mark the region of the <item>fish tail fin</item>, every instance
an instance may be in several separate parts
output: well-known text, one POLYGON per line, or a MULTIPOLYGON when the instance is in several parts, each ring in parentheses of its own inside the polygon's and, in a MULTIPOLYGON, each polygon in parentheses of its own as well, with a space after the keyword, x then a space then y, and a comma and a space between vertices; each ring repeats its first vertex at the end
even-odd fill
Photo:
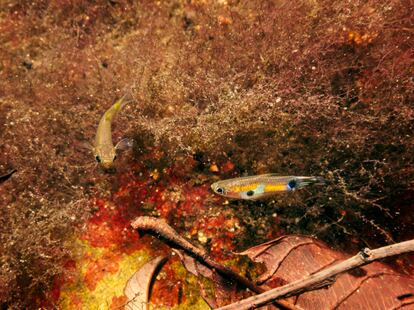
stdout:
POLYGON ((129 103, 134 101, 134 98, 132 94, 132 90, 130 89, 128 89, 124 94, 113 106, 116 111, 117 112, 122 109, 125 105, 129 104, 129 103))
POLYGON ((129 103, 134 101, 134 98, 132 94, 132 90, 130 89, 128 89, 123 96, 114 103, 110 109, 106 112, 106 116, 105 116, 107 120, 112 120, 116 115, 123 107, 129 103))
POLYGON ((118 101, 121 105, 121 108, 128 104, 129 103, 135 101, 135 99, 132 92, 132 87, 131 87, 127 89, 124 94, 118 101))
POLYGON ((325 179, 323 177, 317 176, 312 176, 308 177, 296 177, 295 181, 297 182, 296 188, 302 188, 307 186, 310 185, 325 185, 326 183, 325 179))

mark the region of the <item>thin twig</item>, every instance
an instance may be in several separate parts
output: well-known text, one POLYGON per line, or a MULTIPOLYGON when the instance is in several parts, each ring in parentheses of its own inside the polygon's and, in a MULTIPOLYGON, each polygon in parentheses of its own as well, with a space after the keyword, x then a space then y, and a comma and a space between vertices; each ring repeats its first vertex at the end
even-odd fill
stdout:
MULTIPOLYGON (((164 238, 170 242, 181 248, 207 266, 222 275, 233 280, 256 293, 262 293, 266 291, 266 288, 258 286, 244 277, 240 275, 228 267, 217 262, 210 257, 204 249, 198 248, 182 237, 170 226, 162 219, 151 217, 142 216, 135 219, 130 225, 135 229, 152 231, 164 238)), ((284 309, 299 310, 301 308, 283 300, 275 301, 276 305, 284 309)))
POLYGON ((333 277, 338 274, 372 262, 383 258, 405 253, 414 251, 414 239, 407 241, 371 250, 367 248, 363 250, 356 255, 346 260, 324 269, 307 277, 288 284, 245 299, 229 305, 217 309, 220 310, 239 310, 255 308, 280 298, 295 295, 301 292, 305 289, 309 290, 309 287, 313 287, 320 282, 333 277))

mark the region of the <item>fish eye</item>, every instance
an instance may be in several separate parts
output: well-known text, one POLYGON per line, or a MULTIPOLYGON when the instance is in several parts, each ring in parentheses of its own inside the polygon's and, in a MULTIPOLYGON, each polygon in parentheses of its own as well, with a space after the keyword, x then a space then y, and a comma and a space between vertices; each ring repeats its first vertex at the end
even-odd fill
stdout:
POLYGON ((250 197, 254 195, 254 191, 252 190, 250 190, 246 192, 246 195, 250 197))
POLYGON ((217 193, 222 194, 224 193, 224 189, 220 187, 219 187, 216 189, 217 193))
POLYGON ((96 155, 95 158, 98 163, 102 162, 101 161, 101 159, 99 155, 96 155))

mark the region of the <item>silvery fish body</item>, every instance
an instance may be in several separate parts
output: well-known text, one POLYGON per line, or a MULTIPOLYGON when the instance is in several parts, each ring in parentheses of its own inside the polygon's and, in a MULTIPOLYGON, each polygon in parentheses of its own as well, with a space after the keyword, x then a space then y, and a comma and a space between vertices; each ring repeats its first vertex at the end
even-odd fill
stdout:
POLYGON ((219 181, 210 185, 213 191, 218 194, 229 198, 251 200, 266 198, 279 193, 289 192, 294 190, 299 189, 311 184, 324 184, 324 180, 322 177, 312 176, 279 176, 275 174, 263 174, 265 175, 249 176, 236 178, 219 181))
POLYGON ((107 110, 101 118, 98 126, 95 138, 94 149, 94 153, 96 161, 100 164, 102 168, 107 169, 112 168, 114 161, 116 157, 116 149, 124 149, 132 146, 132 140, 128 139, 122 139, 115 147, 112 141, 111 125, 114 118, 121 109, 128 101, 126 101, 125 96, 120 99, 107 110))

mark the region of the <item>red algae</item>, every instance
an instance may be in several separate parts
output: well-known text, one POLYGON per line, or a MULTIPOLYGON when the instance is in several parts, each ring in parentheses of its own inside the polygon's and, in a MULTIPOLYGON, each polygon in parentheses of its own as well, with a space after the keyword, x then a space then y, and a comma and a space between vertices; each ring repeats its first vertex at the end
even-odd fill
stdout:
POLYGON ((112 204, 105 202, 101 199, 95 201, 93 205, 98 209, 88 221, 85 233, 81 236, 81 240, 85 240, 95 247, 105 247, 118 246, 122 245, 122 248, 126 250, 136 249, 138 236, 129 225, 130 223, 128 219, 123 216, 122 212, 123 210, 112 204))
MULTIPOLYGON (((168 247, 155 240, 150 242, 151 238, 140 238, 138 233, 130 227, 130 223, 136 216, 150 214, 156 211, 159 216, 166 219, 181 233, 186 234, 187 227, 192 226, 190 236, 195 238, 197 242, 204 244, 208 241, 211 254, 217 258, 223 260, 229 257, 229 252, 235 249, 235 240, 238 232, 233 228, 239 225, 237 220, 225 212, 211 213, 212 204, 220 199, 213 195, 208 184, 195 185, 188 182, 188 175, 182 173, 183 169, 195 169, 195 161, 191 159, 183 161, 184 168, 176 164, 171 167, 164 167, 158 175, 150 171, 143 173, 136 173, 130 170, 117 174, 118 188, 110 197, 96 198, 90 202, 93 215, 87 220, 86 227, 80 239, 88 244, 90 251, 94 248, 103 250, 102 255, 98 255, 85 253, 80 264, 87 266, 82 282, 91 293, 95 290, 104 277, 119 272, 124 254, 131 255, 140 250, 145 250, 151 256, 168 253, 168 247), (184 224, 183 218, 187 219, 184 224)), ((157 281, 154 286, 153 303, 168 306, 173 306, 185 302, 185 290, 191 289, 182 284, 185 278, 177 279, 177 271, 171 267, 178 262, 176 258, 165 266, 162 273, 162 281, 157 281)), ((61 286, 73 283, 74 279, 58 282, 55 287, 54 300, 58 299, 61 286)), ((113 296, 112 305, 118 305, 123 301, 122 297, 113 296)), ((65 265, 66 270, 72 270, 77 266, 73 262, 65 265)))
POLYGON ((228 173, 234 170, 235 168, 235 164, 230 161, 226 161, 221 167, 223 173, 228 173))
POLYGON ((70 296, 70 309, 72 309, 79 310, 84 309, 83 303, 81 298, 80 297, 77 293, 71 293, 70 296))
POLYGON ((237 236, 239 232, 236 231, 235 228, 238 224, 238 220, 234 218, 230 219, 226 219, 226 215, 221 213, 214 217, 205 217, 196 220, 194 224, 193 231, 197 233, 201 242, 203 237, 207 239, 204 242, 204 243, 208 241, 209 245, 209 250, 211 255, 220 260, 228 258, 231 253, 235 248, 235 241, 237 236), (200 232, 203 234, 200 237, 200 232))
MULTIPOLYGON (((226 251, 244 249, 282 234, 296 233, 314 235, 335 247, 352 252, 366 246, 374 247, 413 237, 412 210, 413 148, 412 69, 412 12, 406 9, 409 1, 401 0, 384 3, 377 1, 286 1, 282 7, 275 1, 97 1, 93 3, 78 0, 26 1, 9 0, 0 9, 0 136, 1 172, 10 164, 19 171, 0 187, 0 260, 0 303, 3 308, 37 307, 46 299, 50 302, 46 308, 59 308, 58 296, 66 301, 61 308, 87 308, 98 301, 90 297, 105 285, 90 274, 88 280, 95 291, 67 292, 77 284, 84 288, 84 269, 112 251, 119 266, 118 272, 105 272, 118 289, 127 276, 121 273, 139 266, 127 260, 170 250, 154 237, 141 237, 128 224, 138 215, 160 216, 192 242, 209 250, 219 260, 227 258, 226 251), (267 172, 286 174, 318 174, 329 180, 323 190, 311 190, 265 202, 227 201, 212 194, 208 185, 218 179, 267 172), (94 168, 92 153, 76 146, 82 141, 93 141, 97 122, 107 107, 131 87, 136 101, 125 108, 114 125, 114 141, 127 136, 137 141, 132 151, 121 154, 116 162, 118 172, 109 176, 94 168), (68 257, 76 261, 74 266, 66 265, 68 257)), ((119 290, 110 297, 99 295, 108 305, 120 295, 119 290)), ((397 263, 403 270, 405 258, 397 263)))
POLYGON ((112 299, 112 301, 109 307, 110 310, 121 310, 125 309, 125 305, 127 301, 128 300, 126 296, 122 295, 124 296, 118 296, 120 297, 114 296, 112 299))
POLYGON ((89 290, 93 291, 96 287, 97 283, 108 273, 116 273, 119 269, 119 262, 120 258, 119 253, 105 253, 102 257, 97 260, 92 261, 88 264, 88 268, 85 275, 84 281, 89 290))
POLYGON ((163 306, 172 307, 184 303, 185 301, 184 285, 185 279, 177 273, 173 266, 178 262, 178 258, 172 258, 163 268, 161 272, 157 278, 158 280, 154 282, 150 302, 156 305, 163 306))
MULTIPOLYGON (((140 238, 138 233, 130 227, 130 222, 137 216, 150 214, 156 211, 159 216, 166 219, 181 233, 186 234, 187 227, 192 226, 189 235, 202 244, 208 243, 208 247, 211 253, 216 259, 224 260, 229 258, 231 251, 235 249, 235 241, 240 233, 238 220, 226 212, 215 212, 211 205, 221 199, 213 195, 208 184, 202 184, 196 185, 188 182, 188 175, 195 166, 195 161, 190 158, 182 161, 183 168, 176 163, 173 167, 164 167, 159 174, 149 171, 142 173, 135 173, 131 171, 120 172, 117 176, 118 188, 110 197, 102 198, 96 198, 91 201, 91 208, 95 213, 88 219, 84 233, 80 236, 80 240, 86 241, 91 247, 104 249, 102 256, 85 255, 82 260, 86 263, 86 270, 83 281, 85 285, 91 292, 95 290, 99 282, 106 276, 118 272, 123 253, 130 255, 143 248, 151 256, 166 253, 167 246, 159 247, 160 241, 148 244, 149 238, 140 238), (191 169, 184 174, 183 170, 191 169)), ((184 279, 177 279, 177 272, 171 268, 178 261, 174 259, 163 268, 162 281, 156 281, 154 287, 153 302, 160 305, 173 306, 185 302, 185 286, 181 284, 184 279)), ((112 298, 113 305, 122 303, 122 297, 112 298)), ((143 168, 138 165, 136 168, 143 168)))

